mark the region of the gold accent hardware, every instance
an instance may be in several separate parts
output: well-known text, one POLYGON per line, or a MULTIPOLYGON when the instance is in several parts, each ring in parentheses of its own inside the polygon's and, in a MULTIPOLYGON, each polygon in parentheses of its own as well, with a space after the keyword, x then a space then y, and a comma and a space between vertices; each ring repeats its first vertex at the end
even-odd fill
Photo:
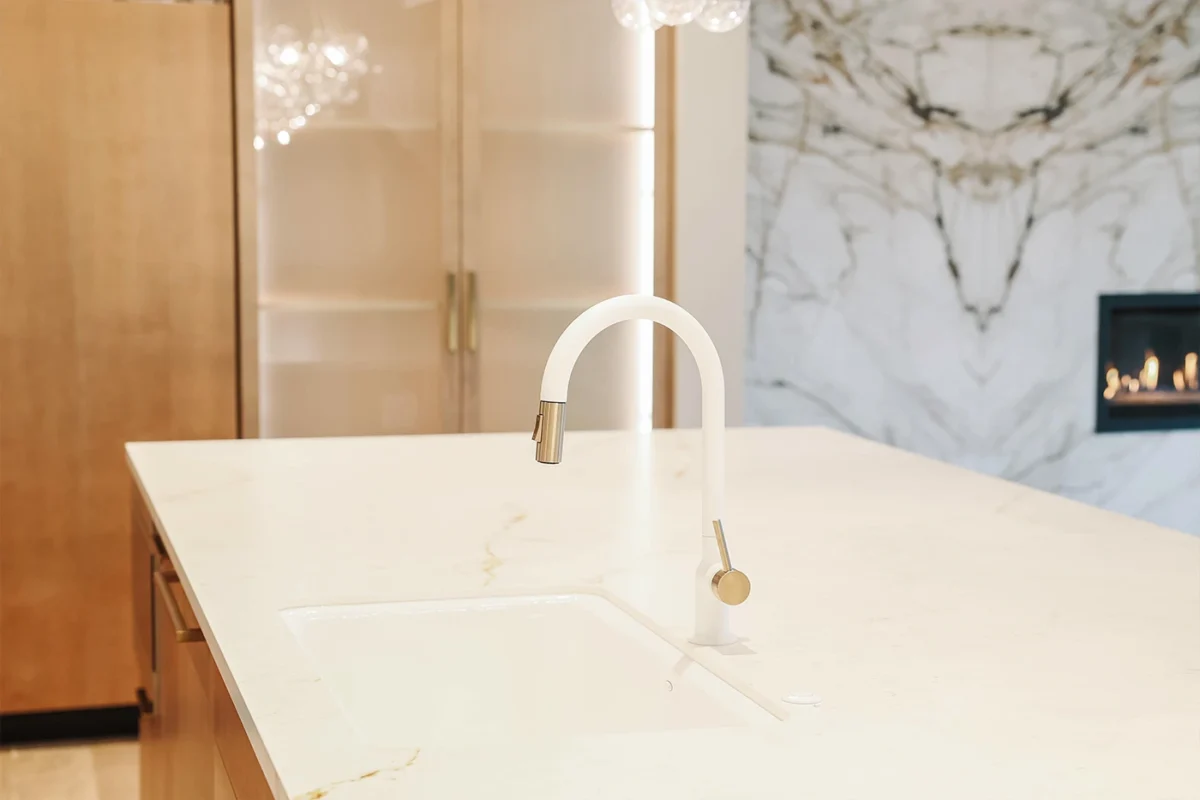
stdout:
POLYGON ((454 354, 458 352, 459 346, 459 301, 457 273, 451 272, 446 274, 447 329, 446 333, 448 353, 454 354))
POLYGON ((197 628, 191 628, 187 626, 177 602, 169 586, 169 582, 177 583, 179 579, 177 574, 172 570, 154 572, 153 579, 156 586, 162 596, 163 602, 175 631, 175 638, 178 643, 197 642, 204 640, 203 632, 197 628))
POLYGON ((537 444, 535 457, 538 462, 548 464, 557 464, 561 462, 565 422, 565 402, 543 401, 539 405, 539 412, 535 422, 533 438, 537 444))
POLYGON ((473 353, 477 352, 479 343, 479 336, 477 274, 473 271, 468 271, 466 276, 467 284, 467 316, 466 347, 468 352, 473 353))
POLYGON ((748 577, 740 571, 733 568, 731 564, 722 522, 714 519, 713 524, 722 565, 722 569, 713 576, 711 588, 714 594, 721 602, 731 606, 738 605, 745 601, 750 593, 751 585, 748 577))

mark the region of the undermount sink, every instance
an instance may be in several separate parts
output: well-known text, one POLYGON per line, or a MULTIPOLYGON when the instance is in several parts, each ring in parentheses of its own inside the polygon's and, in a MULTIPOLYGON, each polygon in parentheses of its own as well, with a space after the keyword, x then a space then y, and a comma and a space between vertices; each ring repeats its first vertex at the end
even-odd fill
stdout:
POLYGON ((381 747, 494 738, 586 735, 737 726, 776 719, 767 710, 686 655, 680 649, 601 594, 577 593, 302 608, 282 612, 286 623, 362 738, 381 747))

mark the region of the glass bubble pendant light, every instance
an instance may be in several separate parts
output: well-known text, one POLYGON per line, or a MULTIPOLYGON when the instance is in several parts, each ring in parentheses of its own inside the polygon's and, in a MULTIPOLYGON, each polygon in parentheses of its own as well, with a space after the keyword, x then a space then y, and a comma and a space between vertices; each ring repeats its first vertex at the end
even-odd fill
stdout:
POLYGON ((704 8, 706 0, 646 0, 652 18, 658 23, 667 25, 676 26, 687 24, 696 18, 704 8))
POLYGON ((622 26, 632 30, 645 31, 656 29, 662 25, 652 18, 646 0, 611 0, 611 6, 614 16, 622 26))
POLYGON ((738 27, 748 16, 750 5, 750 0, 707 0, 701 12, 696 16, 695 21, 706 30, 717 33, 722 33, 730 31, 738 27))

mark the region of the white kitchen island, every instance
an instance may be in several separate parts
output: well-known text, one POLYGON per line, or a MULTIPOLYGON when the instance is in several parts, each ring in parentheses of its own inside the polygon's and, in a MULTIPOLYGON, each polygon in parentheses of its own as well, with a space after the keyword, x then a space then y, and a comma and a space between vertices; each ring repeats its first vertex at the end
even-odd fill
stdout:
POLYGON ((570 433, 561 466, 537 465, 528 434, 139 444, 128 446, 130 466, 269 785, 277 798, 594 799, 1032 800, 1195 800, 1200 797, 1200 539, 818 428, 729 430, 725 527, 734 561, 754 582, 750 600, 732 611, 738 645, 716 649, 688 645, 700 519, 699 432, 570 433), (520 724, 489 737, 432 719, 455 698, 438 698, 436 673, 465 674, 445 659, 456 653, 458 629, 425 626, 411 648, 383 636, 374 611, 528 597, 596 597, 679 650, 674 661, 637 690, 668 692, 710 672, 754 711, 674 716, 621 728, 622 698, 597 683, 543 669, 570 659, 515 644, 495 687, 511 686, 513 703, 542 688, 590 721, 577 732, 561 717, 547 730, 520 724), (302 621, 340 616, 359 620, 323 637, 322 652, 298 633, 302 621))

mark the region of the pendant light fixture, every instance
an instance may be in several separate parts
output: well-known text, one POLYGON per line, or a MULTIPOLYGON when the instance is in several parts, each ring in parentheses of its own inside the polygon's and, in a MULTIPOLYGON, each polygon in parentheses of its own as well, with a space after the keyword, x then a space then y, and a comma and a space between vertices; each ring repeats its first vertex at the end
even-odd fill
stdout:
POLYGON ((621 25, 632 30, 653 30, 664 25, 677 26, 695 22, 708 31, 719 33, 727 32, 739 27, 749 14, 750 0, 610 0, 614 16, 621 25))

